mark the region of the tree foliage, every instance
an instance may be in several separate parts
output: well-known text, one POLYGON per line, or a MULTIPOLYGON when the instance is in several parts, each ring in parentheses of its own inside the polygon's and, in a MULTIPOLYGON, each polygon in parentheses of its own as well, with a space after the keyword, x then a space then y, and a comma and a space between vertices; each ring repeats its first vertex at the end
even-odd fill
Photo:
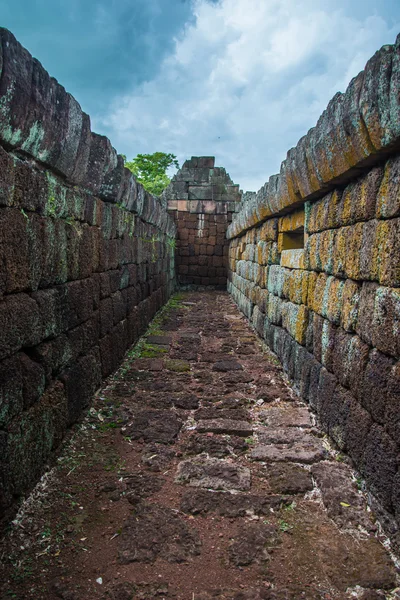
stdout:
POLYGON ((179 164, 175 155, 171 153, 156 152, 152 154, 139 154, 129 162, 124 155, 125 165, 135 176, 139 182, 143 185, 146 190, 155 195, 159 196, 162 192, 170 183, 170 179, 167 174, 167 169, 172 166, 179 168, 179 164))

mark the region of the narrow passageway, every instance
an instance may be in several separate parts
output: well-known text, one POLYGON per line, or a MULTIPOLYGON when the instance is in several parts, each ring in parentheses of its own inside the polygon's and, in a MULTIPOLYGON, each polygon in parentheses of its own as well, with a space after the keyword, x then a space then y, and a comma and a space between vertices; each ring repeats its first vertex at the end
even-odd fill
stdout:
POLYGON ((152 324, 147 337, 132 352, 118 373, 99 393, 90 412, 58 460, 57 468, 41 483, 16 520, 2 552, 10 557, 2 583, 2 598, 148 600, 155 598, 186 600, 336 599, 361 598, 370 600, 387 597, 396 586, 396 571, 360 489, 363 483, 355 478, 344 456, 332 450, 304 404, 300 403, 284 381, 281 366, 262 346, 226 292, 192 292, 175 297, 152 324))

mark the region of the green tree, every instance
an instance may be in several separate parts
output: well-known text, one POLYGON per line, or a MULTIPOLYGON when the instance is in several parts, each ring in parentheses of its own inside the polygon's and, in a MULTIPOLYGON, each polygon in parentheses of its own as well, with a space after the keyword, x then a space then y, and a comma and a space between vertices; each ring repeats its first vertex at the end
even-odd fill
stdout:
POLYGON ((126 156, 123 155, 126 167, 133 173, 139 182, 143 185, 146 190, 155 195, 159 196, 162 192, 170 183, 170 179, 166 173, 168 168, 172 166, 179 168, 179 164, 175 155, 170 153, 156 152, 152 154, 139 154, 130 161, 126 161, 126 156))

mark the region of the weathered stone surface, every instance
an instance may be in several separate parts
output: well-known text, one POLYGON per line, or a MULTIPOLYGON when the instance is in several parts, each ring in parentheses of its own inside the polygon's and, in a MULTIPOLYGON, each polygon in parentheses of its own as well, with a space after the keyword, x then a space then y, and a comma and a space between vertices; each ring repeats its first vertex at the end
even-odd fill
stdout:
POLYGON ((313 437, 308 434, 303 430, 299 428, 291 427, 276 429, 268 427, 257 428, 257 436, 260 443, 265 444, 290 444, 298 442, 302 440, 313 440, 313 437))
POLYGON ((218 435, 208 435, 194 434, 189 439, 185 447, 185 452, 189 454, 200 454, 205 453, 213 457, 220 458, 231 455, 237 455, 244 452, 248 447, 246 441, 239 437, 230 435, 225 437, 218 435))
POLYGON ((274 526, 257 523, 251 523, 243 527, 239 528, 236 536, 230 545, 229 550, 229 558, 233 565, 240 566, 245 566, 257 562, 257 563, 264 562, 269 559, 268 548, 275 546, 278 542, 278 535, 274 526))
POLYGON ((182 422, 175 414, 165 410, 145 410, 136 414, 131 425, 127 427, 126 432, 132 439, 142 439, 147 442, 165 443, 163 444, 173 443, 181 428, 182 422))
MULTIPOLYGON (((374 421, 381 424, 385 424, 386 405, 389 401, 389 389, 393 376, 393 372, 394 360, 378 351, 374 350, 370 353, 363 380, 361 397, 362 399, 362 405, 368 410, 374 421)), ((362 370, 360 370, 360 377, 362 374, 362 370)))
MULTIPOLYGON (((70 570, 56 594, 103 595, 112 598, 201 597, 234 599, 266 598, 327 600, 322 596, 346 597, 356 586, 395 587, 395 572, 388 551, 381 545, 361 498, 353 483, 353 473, 330 452, 319 463, 299 464, 328 443, 319 428, 311 426, 305 405, 296 401, 273 355, 248 354, 242 362, 254 378, 254 383, 223 384, 221 374, 207 369, 207 363, 196 363, 190 372, 138 370, 129 356, 116 378, 111 378, 97 396, 86 427, 77 436, 75 446, 89 458, 72 471, 68 462, 60 461, 63 478, 57 482, 56 493, 50 492, 55 505, 38 507, 46 523, 57 524, 63 501, 73 495, 73 506, 66 507, 73 523, 78 511, 82 518, 62 543, 76 545, 75 535, 88 535, 87 554, 104 586, 92 576, 89 581, 72 555, 67 566, 70 570), (255 430, 247 440, 229 434, 197 433, 195 416, 208 423, 217 414, 236 417, 228 420, 237 424, 244 418, 255 430), (277 453, 262 462, 248 462, 259 443, 277 453), (193 397, 200 407, 190 414, 175 403, 193 397), (263 387, 270 389, 273 403, 266 405, 257 397, 263 387), (179 416, 186 421, 181 430, 173 426, 179 416), (170 587, 155 583, 155 571, 170 587), (272 424, 260 423, 264 412, 272 424), (198 373, 204 373, 210 377, 199 381, 198 373), (122 566, 115 569, 117 555, 122 566), (202 593, 203 587, 215 589, 202 593), (204 546, 200 554, 199 538, 204 546)), ((338 422, 330 401, 338 394, 352 394, 307 351, 293 340, 286 331, 280 338, 272 332, 276 347, 297 385, 305 373, 305 396, 313 399, 313 406, 321 406, 330 426, 340 424, 345 444, 353 454, 367 459, 376 449, 371 447, 372 417, 352 395, 345 420, 338 422)), ((241 343, 256 343, 256 336, 237 314, 226 294, 188 294, 184 309, 176 314, 179 330, 193 329, 200 338, 200 346, 237 355, 241 343), (223 337, 212 335, 211 329, 227 322, 223 337)), ((28 350, 22 360, 25 384, 17 376, 16 389, 9 385, 16 370, 12 360, 4 386, 5 393, 15 393, 18 408, 26 400, 30 417, 39 400, 29 393, 24 400, 24 384, 32 389, 56 366, 50 337, 35 355, 28 350), (32 363, 46 355, 46 348, 50 359, 38 369, 32 363)), ((398 467, 389 490, 393 514, 398 512, 400 491, 398 467)), ((386 451, 375 461, 377 477, 399 450, 386 444, 386 451)), ((1 470, 1 478, 19 478, 17 465, 10 460, 11 469, 1 470)), ((79 334, 92 317, 75 327, 74 338, 84 348, 85 336, 79 334)), ((392 434, 382 426, 381 439, 375 442, 381 451, 392 434)), ((19 453, 20 438, 13 442, 18 462, 24 463, 31 458, 19 453)), ((7 437, 13 428, 0 438, 2 454, 7 456, 7 437)), ((109 281, 110 295, 116 293, 117 276, 113 274, 109 281)), ((396 388, 387 385, 386 412, 396 388)), ((182 336, 179 331, 170 334, 173 341, 167 353, 170 357, 177 338, 182 336)), ((16 417, 8 413, 3 428, 8 430, 16 417)), ((57 568, 58 558, 48 553, 44 559, 57 568)), ((374 382, 381 362, 376 361, 370 375, 374 382)), ((357 337, 343 331, 345 341, 338 348, 347 349, 347 339, 357 337)), ((30 449, 37 454, 42 445, 34 446, 29 436, 30 449)), ((30 581, 18 585, 17 591, 30 588, 30 581)), ((391 373, 397 365, 386 354, 391 373)), ((39 563, 34 573, 46 577, 39 563)), ((57 402, 55 396, 46 404, 53 409, 57 402)), ((47 434, 52 430, 48 421, 43 428, 47 434)), ((7 576, 1 588, 10 589, 7 576)), ((32 523, 30 513, 21 524, 32 523)), ((332 366, 340 362, 333 352, 332 366)), ((25 422, 21 437, 30 429, 25 422)), ((141 344, 135 348, 135 355, 143 348, 141 344)))
POLYGON ((304 428, 311 427, 311 423, 310 414, 307 408, 297 408, 289 405, 283 408, 272 406, 265 410, 260 411, 259 415, 262 422, 271 427, 277 428, 284 427, 302 427, 304 428))
POLYGON ((309 464, 322 460, 326 455, 326 451, 320 442, 310 437, 300 442, 289 445, 284 444, 276 445, 258 445, 252 450, 250 455, 253 460, 258 460, 270 462, 291 462, 309 464))
POLYGON ((273 493, 276 494, 301 494, 313 490, 313 483, 309 471, 297 465, 289 464, 279 464, 268 464, 265 469, 265 476, 273 493))
POLYGON ((43 466, 55 448, 59 445, 66 431, 68 421, 66 392, 63 385, 59 382, 55 382, 48 387, 38 402, 18 416, 14 417, 0 438, 2 453, 2 466, 1 471, 3 486, 0 498, 1 508, 5 509, 9 507, 13 499, 20 497, 35 484, 42 472, 43 466))
POLYGON ((389 159, 385 166, 383 178, 378 192, 376 210, 376 216, 379 218, 390 218, 400 215, 400 201, 398 188, 400 165, 400 159, 398 156, 389 159))
POLYGON ((164 367, 164 362, 160 359, 141 358, 136 360, 133 365, 133 368, 138 370, 155 371, 162 371, 164 367))
POLYGON ((141 460, 144 466, 151 471, 156 472, 164 472, 175 458, 175 450, 163 444, 147 444, 143 452, 141 460))
POLYGON ((246 437, 252 434, 253 430, 253 425, 245 421, 230 419, 209 419, 197 421, 196 430, 200 433, 209 432, 219 434, 228 434, 246 437))
POLYGON ((189 362, 185 360, 173 359, 168 359, 162 364, 169 370, 175 372, 186 372, 190 371, 190 364, 189 362))
POLYGON ((364 460, 364 474, 372 491, 382 503, 385 508, 390 511, 392 508, 392 497, 394 480, 398 467, 398 448, 396 444, 385 432, 381 426, 374 424, 368 433, 363 460, 364 460))
POLYGON ((243 370, 243 366, 237 361, 233 360, 222 360, 215 363, 212 368, 213 371, 225 372, 230 371, 239 371, 243 370))
MULTIPOLYGON (((36 60, 19 44, 11 33, 5 29, 0 29, 3 49, 0 93, 6 100, 3 107, 0 137, 8 147, 18 147, 35 159, 48 165, 57 173, 62 173, 70 182, 83 186, 101 194, 107 201, 118 202, 123 199, 124 205, 134 204, 132 194, 136 194, 136 187, 130 181, 134 180, 130 172, 124 168, 122 157, 118 157, 109 140, 90 131, 90 120, 73 97, 54 79, 49 76, 40 63, 36 60)), ((141 213, 145 220, 172 233, 174 229, 173 221, 164 213, 164 220, 161 214, 161 206, 157 198, 150 196, 146 206, 135 203, 135 212, 141 213)))
POLYGON ((195 395, 189 394, 173 398, 173 402, 176 407, 187 410, 193 410, 199 408, 199 398, 195 395))
POLYGON ((345 428, 345 438, 346 448, 348 453, 361 472, 364 472, 364 453, 367 441, 368 434, 373 422, 369 413, 355 400, 351 400, 350 402, 348 415, 345 428))
POLYGON ((346 428, 352 402, 352 395, 340 385, 336 385, 332 394, 328 387, 321 399, 320 407, 320 420, 323 427, 327 430, 338 446, 342 450, 346 450, 346 428))
POLYGON ((242 421, 247 421, 251 419, 249 411, 239 407, 234 399, 232 399, 232 408, 229 407, 225 408, 220 404, 227 405, 224 402, 220 403, 220 402, 212 407, 201 408, 194 413, 194 417, 196 421, 212 419, 224 419, 242 421))
POLYGON ((231 372, 221 378, 221 383, 228 384, 245 384, 250 383, 254 381, 254 377, 251 373, 237 372, 231 372))
POLYGON ((337 524, 345 529, 351 527, 355 529, 361 527, 369 531, 375 530, 376 528, 368 517, 366 510, 364 497, 358 493, 355 485, 352 481, 351 470, 347 465, 323 461, 312 466, 311 471, 322 494, 322 498, 329 515, 337 524))
POLYGON ((178 466, 176 480, 179 483, 185 483, 194 487, 198 487, 209 488, 219 490, 249 490, 251 481, 250 470, 247 468, 238 466, 225 460, 221 460, 214 458, 195 457, 197 458, 182 461, 178 466))
POLYGON ((183 512, 195 515, 200 514, 216 513, 221 516, 228 517, 243 517, 253 515, 267 515, 271 513, 271 509, 278 509, 286 503, 287 499, 279 495, 267 495, 259 496, 251 494, 233 494, 225 492, 215 492, 203 490, 198 490, 194 491, 190 490, 184 494, 181 504, 181 509, 183 512))
POLYGON ((123 564, 134 562, 151 563, 160 558, 172 563, 181 563, 189 560, 200 553, 201 543, 197 531, 193 528, 189 528, 183 520, 171 509, 152 504, 153 505, 139 505, 132 516, 126 521, 123 527, 119 542, 119 562, 123 564))
POLYGON ((141 473, 135 474, 126 474, 124 477, 124 483, 126 486, 126 490, 124 496, 130 504, 135 505, 139 503, 142 499, 152 495, 157 492, 160 491, 165 482, 165 480, 161 478, 141 473))

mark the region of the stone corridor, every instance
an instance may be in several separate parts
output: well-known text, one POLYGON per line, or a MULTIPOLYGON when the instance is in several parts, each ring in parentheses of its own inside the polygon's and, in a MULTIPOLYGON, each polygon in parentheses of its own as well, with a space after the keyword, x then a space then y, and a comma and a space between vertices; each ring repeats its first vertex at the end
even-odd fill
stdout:
POLYGON ((116 375, 99 392, 87 417, 66 445, 54 469, 23 506, 0 553, 11 556, 2 578, 1 597, 76 600, 97 599, 124 600, 161 598, 182 600, 359 599, 397 598, 398 573, 388 551, 388 545, 367 506, 361 483, 340 453, 332 448, 305 405, 300 403, 284 379, 282 370, 273 355, 263 350, 258 338, 225 292, 181 293, 154 320, 145 340, 134 348, 116 375))

